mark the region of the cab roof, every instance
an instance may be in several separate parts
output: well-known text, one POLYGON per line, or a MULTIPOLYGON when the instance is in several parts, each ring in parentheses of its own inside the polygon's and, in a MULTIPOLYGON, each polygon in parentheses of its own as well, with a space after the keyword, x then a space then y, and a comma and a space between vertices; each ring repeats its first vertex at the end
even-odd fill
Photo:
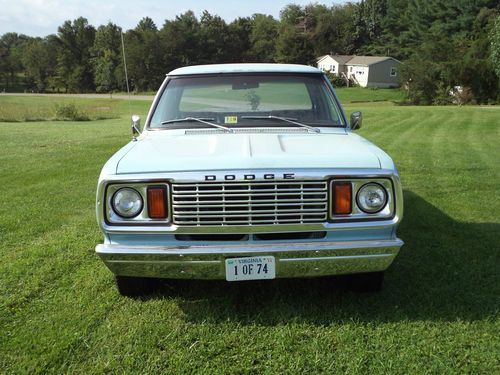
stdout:
POLYGON ((184 67, 173 70, 167 75, 186 75, 209 74, 240 73, 322 73, 322 71, 317 68, 309 66, 294 64, 278 64, 256 63, 246 63, 242 64, 222 64, 200 65, 184 67))

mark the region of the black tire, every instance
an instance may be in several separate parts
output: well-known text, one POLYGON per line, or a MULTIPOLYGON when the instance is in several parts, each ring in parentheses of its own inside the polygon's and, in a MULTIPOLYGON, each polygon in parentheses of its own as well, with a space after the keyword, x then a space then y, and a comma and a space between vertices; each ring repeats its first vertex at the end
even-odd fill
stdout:
POLYGON ((148 295, 156 291, 158 287, 158 280, 153 278, 136 277, 122 276, 115 276, 117 288, 120 294, 124 296, 131 297, 138 297, 148 295))
POLYGON ((349 284, 349 288, 353 291, 361 293, 372 293, 380 291, 382 289, 384 277, 384 272, 374 272, 370 273, 363 273, 350 275, 349 284))

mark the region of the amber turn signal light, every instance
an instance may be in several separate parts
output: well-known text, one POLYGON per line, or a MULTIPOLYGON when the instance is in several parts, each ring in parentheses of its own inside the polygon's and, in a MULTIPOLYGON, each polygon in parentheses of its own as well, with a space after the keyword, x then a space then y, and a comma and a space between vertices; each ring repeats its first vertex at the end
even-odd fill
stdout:
POLYGON ((352 186, 350 182, 333 182, 333 215, 344 215, 351 214, 352 210, 352 186))
POLYGON ((150 187, 147 189, 148 203, 148 214, 150 218, 155 219, 164 219, 167 217, 166 196, 166 189, 163 187, 150 187))

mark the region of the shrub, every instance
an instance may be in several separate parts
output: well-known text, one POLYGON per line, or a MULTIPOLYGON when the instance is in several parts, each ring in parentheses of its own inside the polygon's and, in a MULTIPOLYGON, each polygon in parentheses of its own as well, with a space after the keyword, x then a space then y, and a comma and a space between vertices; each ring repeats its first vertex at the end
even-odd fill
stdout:
POLYGON ((334 87, 345 87, 346 85, 346 84, 345 80, 338 75, 334 73, 330 72, 326 72, 326 75, 327 77, 334 87))
POLYGON ((57 103, 55 109, 56 115, 56 119, 66 121, 90 121, 90 118, 87 113, 78 109, 74 103, 70 103, 68 104, 64 104, 58 105, 57 103))

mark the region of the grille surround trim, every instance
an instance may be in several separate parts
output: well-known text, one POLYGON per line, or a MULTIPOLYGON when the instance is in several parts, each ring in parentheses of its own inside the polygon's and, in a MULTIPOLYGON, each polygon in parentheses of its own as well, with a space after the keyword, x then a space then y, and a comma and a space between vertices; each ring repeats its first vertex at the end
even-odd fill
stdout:
POLYGON ((260 225, 299 224, 315 224, 328 222, 329 188, 327 180, 303 180, 297 181, 283 180, 263 181, 254 180, 245 182, 237 181, 180 183, 171 183, 171 211, 173 224, 180 226, 195 226, 199 227, 208 226, 260 225))

